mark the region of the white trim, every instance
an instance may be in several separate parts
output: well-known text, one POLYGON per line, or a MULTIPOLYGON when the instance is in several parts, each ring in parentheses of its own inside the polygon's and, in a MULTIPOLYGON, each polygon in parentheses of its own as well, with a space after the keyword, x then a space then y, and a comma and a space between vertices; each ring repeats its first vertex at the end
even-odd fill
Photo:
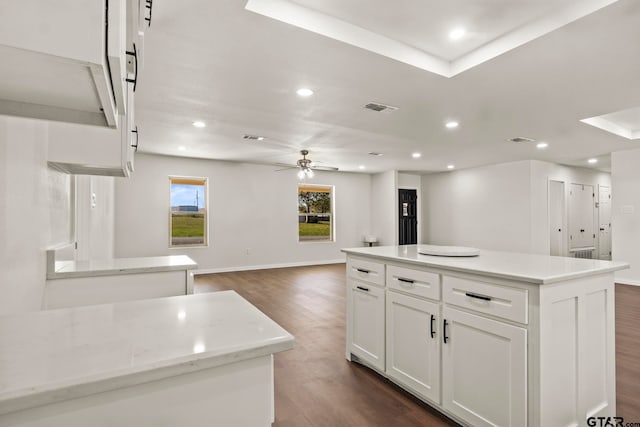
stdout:
POLYGON ((629 285, 634 286, 640 286, 640 281, 627 279, 621 278, 617 278, 617 277, 613 280, 615 280, 615 284, 629 285))
POLYGON ((225 267, 208 269, 191 270, 194 275, 228 272, 245 271, 267 269, 284 268, 306 266, 347 263, 344 257, 343 259, 325 260, 306 261, 286 263, 270 264, 258 265, 225 267))

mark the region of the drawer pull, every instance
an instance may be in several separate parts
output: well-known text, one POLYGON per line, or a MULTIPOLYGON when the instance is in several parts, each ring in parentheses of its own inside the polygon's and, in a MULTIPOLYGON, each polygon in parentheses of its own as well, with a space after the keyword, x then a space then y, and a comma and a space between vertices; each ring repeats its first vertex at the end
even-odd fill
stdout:
POLYGON ((435 334, 434 327, 435 317, 432 313, 430 321, 430 334, 432 339, 434 338, 435 334))
POLYGON ((413 284, 414 282, 414 280, 402 278, 397 278, 398 281, 406 283, 413 284))
POLYGON ((369 289, 361 286, 357 286, 357 289, 364 291, 369 292, 369 289))
POLYGON ((356 269, 357 271, 363 273, 367 274, 371 272, 370 271, 365 269, 357 268, 356 269))
POLYGON ((491 298, 486 296, 476 294, 467 292, 467 293, 464 294, 469 297, 478 299, 486 301, 491 301, 491 298))
POLYGON ((443 324, 443 341, 446 345, 447 341, 448 343, 449 337, 447 337, 447 327, 448 323, 447 323, 446 319, 444 319, 443 324))

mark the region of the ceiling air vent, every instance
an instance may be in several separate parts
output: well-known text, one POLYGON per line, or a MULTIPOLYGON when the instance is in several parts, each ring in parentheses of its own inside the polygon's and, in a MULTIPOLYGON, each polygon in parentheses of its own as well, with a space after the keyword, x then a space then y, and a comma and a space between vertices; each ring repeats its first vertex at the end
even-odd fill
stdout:
POLYGON ((371 102, 363 106, 365 107, 363 108, 378 112, 384 112, 382 111, 392 112, 398 110, 398 107, 396 107, 379 103, 373 102, 371 102))
POLYGON ((256 141, 261 141, 265 139, 264 137, 255 135, 251 135, 245 134, 243 137, 243 139, 247 140, 256 141))
POLYGON ((530 138, 522 137, 516 137, 508 139, 509 142, 522 143, 528 143, 535 142, 535 140, 530 138))

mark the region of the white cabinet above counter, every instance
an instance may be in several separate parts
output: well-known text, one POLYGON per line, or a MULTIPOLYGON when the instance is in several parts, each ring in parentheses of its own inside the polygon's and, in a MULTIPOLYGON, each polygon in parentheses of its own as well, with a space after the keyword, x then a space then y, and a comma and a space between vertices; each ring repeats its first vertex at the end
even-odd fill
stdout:
POLYGON ((477 257, 453 257, 422 255, 417 245, 343 249, 347 256, 347 303, 346 358, 365 364, 463 425, 524 427, 585 425, 587 417, 614 416, 616 409, 615 384, 615 363, 614 272, 628 267, 627 263, 481 250, 477 257))
POLYGON ((52 2, 33 0, 3 0, 0 5, 0 108, 0 114, 12 115, 117 128, 119 116, 126 113, 125 93, 127 52, 126 39, 127 26, 126 15, 127 7, 126 0, 63 0, 52 2))

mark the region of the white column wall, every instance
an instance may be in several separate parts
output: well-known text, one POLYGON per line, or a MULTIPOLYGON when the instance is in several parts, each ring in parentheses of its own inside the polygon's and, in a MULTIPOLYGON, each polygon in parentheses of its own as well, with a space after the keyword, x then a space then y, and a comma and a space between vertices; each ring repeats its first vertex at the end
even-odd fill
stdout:
POLYGON ((462 170, 423 175, 422 180, 422 241, 429 244, 470 246, 488 249, 522 252, 529 252, 531 247, 531 214, 530 161, 520 161, 462 170))
POLYGON ((362 246, 362 236, 370 230, 370 175, 318 171, 310 183, 335 186, 335 200, 336 242, 298 242, 297 201, 297 179, 295 170, 275 171, 278 167, 252 164, 140 154, 136 159, 136 171, 129 180, 116 181, 115 198, 115 257, 129 257, 185 254, 193 258, 204 271, 237 270, 262 267, 344 261, 340 248, 362 246), (169 248, 169 175, 203 177, 208 177, 209 217, 209 247, 169 248))
POLYGON ((382 173, 374 174, 371 178, 371 203, 370 207, 371 217, 371 228, 370 232, 366 233, 377 237, 379 245, 397 245, 398 241, 398 215, 397 210, 398 200, 397 189, 398 175, 397 171, 388 171, 382 173))
POLYGON ((628 284, 640 285, 640 155, 640 149, 611 153, 612 207, 612 260, 617 261, 622 261, 630 263, 631 269, 616 272, 616 282, 628 284))

